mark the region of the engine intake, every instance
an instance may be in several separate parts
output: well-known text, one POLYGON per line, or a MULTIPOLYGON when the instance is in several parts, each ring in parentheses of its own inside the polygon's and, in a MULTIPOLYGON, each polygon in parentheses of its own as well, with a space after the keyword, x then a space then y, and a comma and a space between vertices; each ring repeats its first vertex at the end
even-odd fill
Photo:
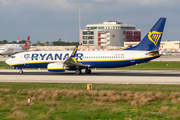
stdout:
POLYGON ((57 62, 59 63, 52 63, 48 64, 47 68, 49 72, 64 72, 65 70, 64 71, 64 67, 63 63, 57 62))

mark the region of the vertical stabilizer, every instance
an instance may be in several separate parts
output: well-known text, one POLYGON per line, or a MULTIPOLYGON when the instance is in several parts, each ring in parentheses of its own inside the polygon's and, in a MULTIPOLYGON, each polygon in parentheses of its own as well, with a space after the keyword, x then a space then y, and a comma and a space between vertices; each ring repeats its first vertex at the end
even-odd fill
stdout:
POLYGON ((149 51, 154 51, 159 50, 159 48, 161 40, 163 33, 164 28, 166 20, 166 18, 162 18, 164 17, 160 18, 159 19, 151 29, 142 40, 139 44, 133 47, 125 49, 126 50, 134 50, 149 51))
POLYGON ((29 35, 24 46, 21 47, 25 50, 28 50, 30 47, 30 37, 29 35))
POLYGON ((17 44, 19 44, 20 36, 18 36, 17 40, 17 44))

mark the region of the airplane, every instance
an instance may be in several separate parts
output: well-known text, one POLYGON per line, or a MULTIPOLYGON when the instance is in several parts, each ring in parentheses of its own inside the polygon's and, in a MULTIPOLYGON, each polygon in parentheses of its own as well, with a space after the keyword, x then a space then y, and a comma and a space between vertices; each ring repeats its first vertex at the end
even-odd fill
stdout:
POLYGON ((14 55, 10 58, 6 60, 6 63, 14 67, 14 69, 20 69, 20 73, 23 73, 22 69, 25 68, 47 68, 49 72, 63 72, 67 70, 74 70, 77 75, 81 74, 82 73, 82 69, 85 69, 85 74, 90 74, 92 68, 110 68, 123 67, 148 62, 152 60, 161 56, 161 54, 159 54, 159 48, 164 28, 166 19, 166 18, 161 17, 163 18, 159 18, 159 19, 138 45, 123 50, 115 51, 78 51, 78 47, 77 45, 71 54, 71 51, 35 51, 19 53, 14 55))
POLYGON ((5 47, 6 45, 6 47, 15 46, 19 46, 19 42, 20 36, 18 36, 16 44, 6 44, 3 46, 1 47, 5 47))
POLYGON ((1 48, 0 49, 0 55, 4 56, 5 55, 9 55, 7 56, 13 55, 17 53, 21 52, 25 50, 28 50, 30 48, 29 44, 30 46, 29 42, 30 44, 30 37, 29 35, 24 46, 20 46, 19 43, 19 37, 18 35, 17 44, 6 44, 1 48))

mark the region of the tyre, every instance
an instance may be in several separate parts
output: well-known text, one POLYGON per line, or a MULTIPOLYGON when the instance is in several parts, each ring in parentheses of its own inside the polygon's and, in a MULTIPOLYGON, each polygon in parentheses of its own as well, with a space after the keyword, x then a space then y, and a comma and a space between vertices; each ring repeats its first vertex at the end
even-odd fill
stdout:
POLYGON ((85 72, 86 74, 90 74, 91 72, 91 70, 90 69, 86 69, 85 72))
POLYGON ((23 71, 21 69, 19 73, 22 74, 23 74, 23 71))
POLYGON ((81 70, 76 70, 75 73, 76 75, 80 75, 81 74, 81 70))

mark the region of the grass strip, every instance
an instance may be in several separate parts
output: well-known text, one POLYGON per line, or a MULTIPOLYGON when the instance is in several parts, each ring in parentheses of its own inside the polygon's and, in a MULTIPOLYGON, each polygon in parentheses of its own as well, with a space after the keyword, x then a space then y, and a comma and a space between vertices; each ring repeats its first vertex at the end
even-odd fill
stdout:
POLYGON ((157 119, 169 120, 172 119, 180 119, 180 85, 143 85, 139 84, 135 85, 131 84, 127 85, 123 84, 93 84, 93 90, 87 91, 86 88, 86 84, 80 84, 42 83, 0 83, 0 119, 25 119, 29 120, 31 119, 46 120, 51 119, 62 120, 75 119, 73 120, 86 119, 90 120, 99 119, 114 119, 112 120, 121 119, 157 119), (30 97, 30 103, 28 103, 28 97, 30 97))

